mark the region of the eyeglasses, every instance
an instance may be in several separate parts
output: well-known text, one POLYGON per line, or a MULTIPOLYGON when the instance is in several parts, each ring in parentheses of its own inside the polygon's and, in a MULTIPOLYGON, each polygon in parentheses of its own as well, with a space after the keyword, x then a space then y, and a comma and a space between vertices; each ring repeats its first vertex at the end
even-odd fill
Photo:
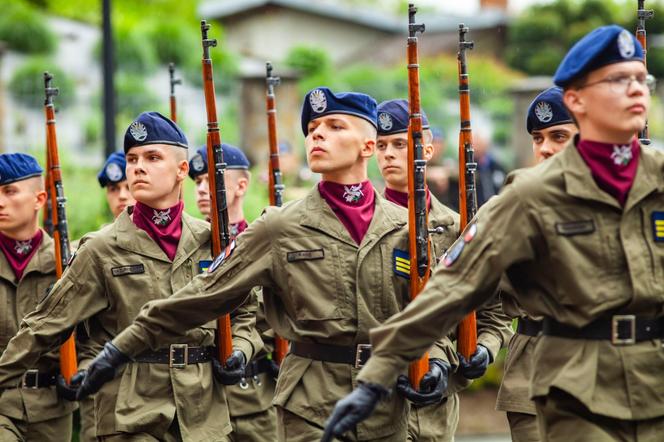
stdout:
POLYGON ((642 87, 647 87, 652 94, 655 90, 657 81, 653 75, 649 74, 644 75, 640 74, 638 75, 623 75, 612 77, 610 77, 580 86, 579 89, 588 87, 603 83, 607 83, 611 91, 618 94, 626 93, 631 84, 635 81, 642 87))

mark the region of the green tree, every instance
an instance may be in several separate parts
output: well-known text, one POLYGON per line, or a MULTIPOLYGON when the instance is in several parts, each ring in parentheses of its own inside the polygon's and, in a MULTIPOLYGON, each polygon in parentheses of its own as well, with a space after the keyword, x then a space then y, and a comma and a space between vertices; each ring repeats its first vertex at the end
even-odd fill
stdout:
POLYGON ((59 89, 59 94, 55 101, 57 107, 65 107, 72 103, 74 99, 75 89, 74 82, 60 69, 55 66, 52 60, 46 58, 38 57, 36 58, 30 58, 15 71, 10 79, 9 88, 12 95, 17 101, 27 106, 34 108, 42 108, 44 100, 44 84, 43 73, 47 70, 54 76, 53 85, 59 89))
POLYGON ((2 11, 0 14, 0 41, 5 41, 11 49, 21 52, 36 54, 48 54, 53 52, 57 45, 57 39, 54 33, 50 29, 48 24, 43 15, 33 7, 21 1, 13 0, 2 4, 2 11))

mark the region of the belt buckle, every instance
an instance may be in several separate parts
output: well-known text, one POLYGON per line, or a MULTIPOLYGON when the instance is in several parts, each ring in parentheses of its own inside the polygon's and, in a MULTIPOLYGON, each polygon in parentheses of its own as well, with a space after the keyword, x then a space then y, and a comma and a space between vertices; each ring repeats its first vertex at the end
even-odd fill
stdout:
POLYGON ((169 367, 177 369, 184 369, 188 364, 188 344, 171 344, 169 348, 169 367))
POLYGON ((33 389, 39 389, 39 371, 36 369, 30 369, 25 372, 22 378, 22 388, 33 389), (29 382, 33 380, 35 382, 29 382))
POLYGON ((356 368, 362 368, 371 355, 371 351, 372 347, 371 344, 358 344, 356 347, 355 363, 354 366, 356 368), (368 353, 368 355, 364 355, 368 353))
POLYGON ((636 343, 636 315, 614 315, 611 319, 611 342, 615 345, 632 345, 636 343), (622 337, 625 335, 621 334, 621 324, 625 324, 625 322, 629 332, 629 337, 622 337))

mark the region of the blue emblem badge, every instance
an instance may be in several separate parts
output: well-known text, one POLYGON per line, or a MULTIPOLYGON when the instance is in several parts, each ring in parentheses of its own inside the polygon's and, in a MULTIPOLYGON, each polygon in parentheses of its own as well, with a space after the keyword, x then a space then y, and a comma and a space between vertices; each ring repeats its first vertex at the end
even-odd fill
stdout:
POLYGON ((459 238, 452 246, 443 256, 443 263, 445 267, 449 267, 458 259, 462 252, 466 244, 466 240, 459 238))
POLYGON ((199 261, 199 273, 202 273, 207 271, 210 267, 212 263, 212 261, 210 260, 201 260, 203 261, 199 261))
POLYGON ((659 242, 664 242, 664 211, 660 211, 656 212, 653 212, 652 215, 653 229, 654 241, 659 242))
POLYGON ((393 268, 395 275, 402 277, 406 279, 410 279, 410 261, 409 252, 397 249, 393 249, 393 268))

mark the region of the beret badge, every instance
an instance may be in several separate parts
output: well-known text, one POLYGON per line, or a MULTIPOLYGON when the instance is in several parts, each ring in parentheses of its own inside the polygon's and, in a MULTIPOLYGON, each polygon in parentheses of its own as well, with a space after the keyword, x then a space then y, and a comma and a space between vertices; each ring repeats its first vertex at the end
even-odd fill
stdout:
POLYGON ((111 182, 117 182, 121 180, 123 175, 123 171, 117 163, 111 162, 106 166, 105 171, 106 174, 108 178, 111 182))
POLYGON ((144 141, 148 135, 146 127, 142 123, 138 121, 134 121, 130 126, 129 130, 133 138, 137 141, 144 141))
POLYGON ((319 89, 315 89, 310 95, 309 99, 311 107, 314 112, 320 113, 325 111, 327 107, 327 99, 324 92, 319 89))
POLYGON ((378 115, 379 124, 381 129, 385 131, 389 131, 393 127, 393 123, 392 118, 388 113, 383 112, 378 115))
POLYGON ((192 158, 192 167, 194 171, 199 172, 203 170, 205 166, 205 164, 203 158, 199 153, 192 158))
POLYGON ((535 110, 535 114, 539 121, 543 123, 547 123, 551 121, 553 117, 553 112, 551 107, 549 103, 543 101, 536 104, 535 110))
POLYGON ((631 35, 628 31, 624 30, 618 34, 617 43, 620 54, 623 58, 628 59, 634 56, 635 52, 635 46, 631 35))

